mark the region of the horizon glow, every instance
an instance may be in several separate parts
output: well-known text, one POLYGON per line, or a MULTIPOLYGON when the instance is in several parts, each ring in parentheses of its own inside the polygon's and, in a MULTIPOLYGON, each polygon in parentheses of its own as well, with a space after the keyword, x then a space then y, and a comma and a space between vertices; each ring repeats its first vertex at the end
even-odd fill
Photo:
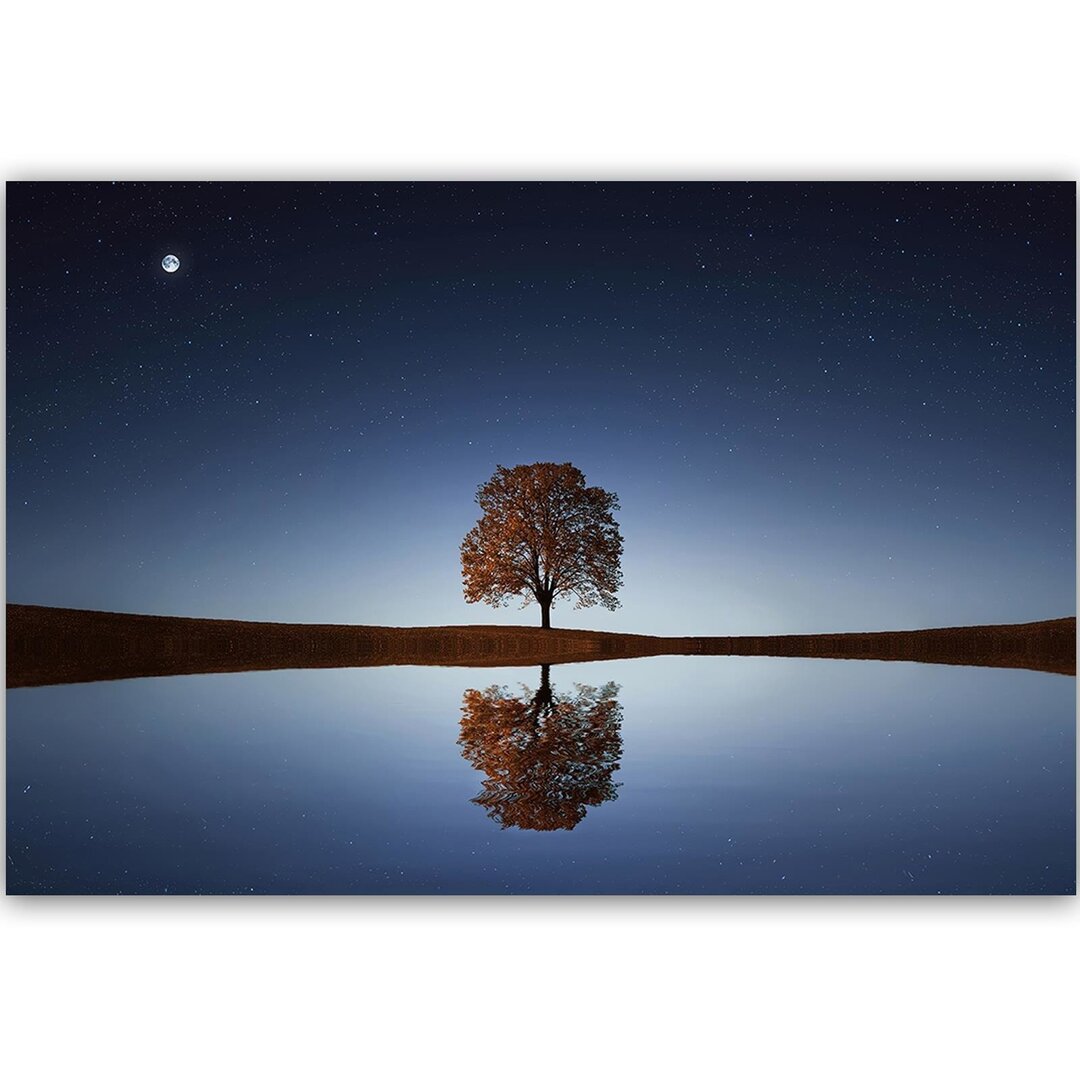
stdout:
POLYGON ((620 498, 625 580, 620 610, 554 608, 552 625, 662 634, 740 634, 901 629, 1042 619, 1075 613, 1075 187, 1071 184, 8 184, 8 601, 217 618, 400 625, 538 623, 538 609, 465 604, 457 548, 479 513, 472 497, 498 465, 569 461, 620 498), (166 252, 181 260, 176 274, 161 269, 166 252))

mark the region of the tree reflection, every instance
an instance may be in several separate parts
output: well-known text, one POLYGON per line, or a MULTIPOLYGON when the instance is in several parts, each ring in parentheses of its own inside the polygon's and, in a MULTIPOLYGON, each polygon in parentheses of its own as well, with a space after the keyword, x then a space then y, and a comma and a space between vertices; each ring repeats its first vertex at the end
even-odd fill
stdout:
POLYGON ((485 808, 489 816, 502 826, 536 830, 573 829, 585 816, 587 808, 617 798, 617 785, 611 775, 620 767, 622 709, 616 699, 619 687, 610 682, 600 688, 576 684, 574 693, 556 694, 551 687, 549 666, 541 668, 541 685, 533 696, 511 697, 500 686, 467 690, 463 697, 460 744, 463 757, 486 775, 481 794, 471 800, 485 808))

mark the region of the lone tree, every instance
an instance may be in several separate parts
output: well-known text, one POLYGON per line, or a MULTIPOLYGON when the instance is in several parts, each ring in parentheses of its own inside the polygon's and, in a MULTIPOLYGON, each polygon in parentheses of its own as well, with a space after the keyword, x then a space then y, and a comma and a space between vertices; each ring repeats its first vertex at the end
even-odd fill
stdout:
POLYGON ((624 542, 611 512, 619 508, 617 496, 598 487, 586 487, 583 473, 571 464, 537 463, 509 468, 500 466, 490 480, 478 489, 476 499, 484 514, 462 541, 461 554, 465 600, 470 603, 483 601, 499 607, 511 597, 522 596, 524 607, 534 599, 541 608, 541 627, 550 628, 550 609, 556 597, 575 597, 577 609, 599 604, 612 611, 620 604, 615 594, 622 582, 621 558, 624 542))

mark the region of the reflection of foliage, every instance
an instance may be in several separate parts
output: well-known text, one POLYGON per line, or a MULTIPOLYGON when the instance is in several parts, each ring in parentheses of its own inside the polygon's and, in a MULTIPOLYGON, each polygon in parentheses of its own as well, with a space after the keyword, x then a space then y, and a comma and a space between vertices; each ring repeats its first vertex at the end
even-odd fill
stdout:
POLYGON ((622 710, 616 699, 618 688, 613 682, 599 688, 577 685, 573 694, 553 694, 547 666, 543 667, 540 690, 532 697, 510 697, 497 685, 482 691, 471 689, 464 693, 459 744, 467 761, 486 774, 482 793, 472 800, 486 809, 489 817, 503 825, 536 830, 572 829, 584 818, 587 808, 618 797, 612 774, 620 767, 622 710))

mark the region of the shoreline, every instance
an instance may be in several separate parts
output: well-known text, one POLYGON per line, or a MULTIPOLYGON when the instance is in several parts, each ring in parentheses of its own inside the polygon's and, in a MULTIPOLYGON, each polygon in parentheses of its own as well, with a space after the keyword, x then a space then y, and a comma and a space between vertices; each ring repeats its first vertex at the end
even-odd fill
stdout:
POLYGON ((118 613, 31 605, 7 604, 7 688, 15 688, 155 676, 309 668, 415 665, 476 667, 531 666, 664 655, 759 656, 900 661, 1025 669, 1075 676, 1075 616, 1027 623, 893 631, 763 636, 698 636, 664 637, 599 631, 506 626, 389 627, 258 622, 118 613))

